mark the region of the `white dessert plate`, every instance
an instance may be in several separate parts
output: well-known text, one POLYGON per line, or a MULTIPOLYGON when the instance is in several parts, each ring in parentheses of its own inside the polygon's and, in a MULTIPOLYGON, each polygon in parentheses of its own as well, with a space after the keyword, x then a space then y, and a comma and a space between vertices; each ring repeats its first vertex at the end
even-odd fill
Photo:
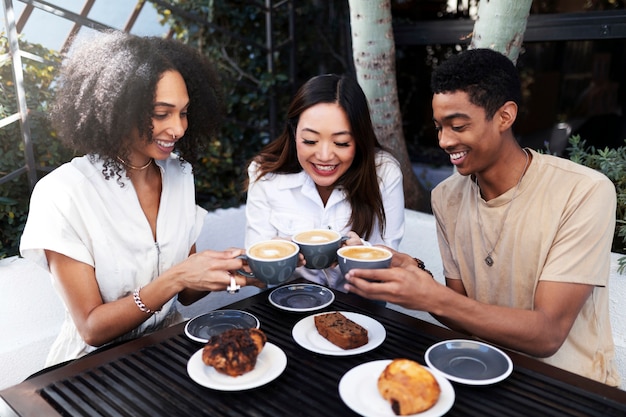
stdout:
MULTIPOLYGON (((348 371, 339 382, 339 394, 345 404, 355 412, 365 417, 396 417, 389 402, 383 398, 378 389, 377 382, 380 375, 391 360, 377 360, 359 365, 348 371)), ((429 369, 437 381, 441 390, 439 399, 431 408, 420 413, 409 415, 423 417, 437 417, 445 415, 450 409, 454 403, 455 397, 455 392, 450 382, 443 376, 429 369)))
POLYGON ((345 350, 329 341, 319 334, 315 326, 314 319, 314 315, 307 316, 298 322, 292 329, 292 335, 294 339, 298 344, 306 349, 317 353, 334 356, 345 356, 358 354, 370 351, 382 344, 386 337, 386 332, 384 326, 373 318, 357 313, 341 311, 343 315, 367 329, 368 333, 368 343, 357 348, 345 350))
POLYGON ((287 358, 283 350, 271 343, 267 342, 259 355, 255 366, 253 370, 245 374, 235 377, 233 377, 217 372, 213 367, 205 365, 202 359, 202 349, 194 353, 189 360, 187 366, 188 375, 198 384, 208 388, 223 391, 240 391, 255 388, 266 384, 278 377, 286 368, 287 358))
POLYGON ((439 342, 430 347, 425 354, 425 360, 428 366, 439 372, 450 380, 469 385, 489 385, 503 380, 511 374, 513 367, 511 359, 501 350, 488 344, 479 341, 458 339, 439 342))
POLYGON ((203 343, 207 343, 211 336, 217 335, 227 330, 235 328, 259 328, 260 323, 257 317, 247 312, 239 310, 216 310, 214 311, 200 315, 188 321, 185 327, 185 334, 192 340, 203 343))
POLYGON ((284 310, 296 312, 305 312, 317 310, 324 308, 331 304, 335 298, 334 293, 329 289, 319 285, 311 284, 294 284, 280 287, 272 291, 269 296, 270 303, 276 307, 284 310))

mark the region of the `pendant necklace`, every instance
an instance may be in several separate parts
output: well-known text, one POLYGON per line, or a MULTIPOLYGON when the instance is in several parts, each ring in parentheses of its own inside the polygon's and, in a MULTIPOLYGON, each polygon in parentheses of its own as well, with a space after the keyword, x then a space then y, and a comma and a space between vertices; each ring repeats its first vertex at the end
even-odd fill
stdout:
MULTIPOLYGON (((529 163, 529 155, 527 149, 522 149, 525 154, 526 158, 525 166, 519 179, 511 199, 502 219, 499 232, 496 240, 491 249, 487 251, 487 256, 483 259, 489 267, 493 266, 494 262, 492 255, 501 237, 509 211, 517 194, 524 175, 529 163)), ((483 248, 487 250, 487 246, 485 240, 479 209, 480 188, 478 184, 478 180, 475 176, 476 192, 476 209, 477 217, 483 248)))
POLYGON ((121 163, 128 168, 135 170, 139 170, 139 171, 143 170, 147 168, 152 164, 154 158, 150 158, 148 162, 145 165, 141 166, 136 166, 129 163, 122 159, 121 157, 117 156, 116 159, 121 163))

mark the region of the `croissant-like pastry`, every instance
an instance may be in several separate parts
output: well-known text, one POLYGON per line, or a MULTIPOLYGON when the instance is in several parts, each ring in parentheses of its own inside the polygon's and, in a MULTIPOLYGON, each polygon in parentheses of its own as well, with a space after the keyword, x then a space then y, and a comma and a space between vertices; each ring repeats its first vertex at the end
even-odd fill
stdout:
POLYGON ((382 396, 391 403, 392 409, 396 415, 408 415, 422 412, 430 408, 438 401, 440 394, 440 388, 438 382, 430 372, 418 363, 407 359, 395 359, 387 366, 378 378, 378 389, 382 396))
POLYGON ((239 376, 251 371, 255 367, 257 358, 266 343, 267 338, 263 331, 259 329, 254 328, 250 329, 230 329, 220 334, 211 337, 203 350, 202 359, 205 364, 213 367, 218 372, 231 376, 239 376))

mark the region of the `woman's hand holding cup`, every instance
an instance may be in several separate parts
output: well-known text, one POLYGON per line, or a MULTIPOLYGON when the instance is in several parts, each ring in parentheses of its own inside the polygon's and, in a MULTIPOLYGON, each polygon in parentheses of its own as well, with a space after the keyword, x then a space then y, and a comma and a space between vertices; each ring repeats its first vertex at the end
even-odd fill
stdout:
POLYGON ((236 272, 248 278, 254 278, 270 286, 275 286, 281 284, 290 280, 300 260, 298 245, 290 241, 282 239, 273 239, 255 243, 248 248, 245 255, 238 256, 246 262, 251 272, 246 271, 242 268, 236 272))
MULTIPOLYGON (((330 229, 312 229, 293 234, 292 241, 298 245, 303 256, 306 261, 305 267, 311 269, 325 269, 336 264, 336 252, 339 247, 351 237, 342 235, 338 232, 330 229)), ((358 237, 355 233, 351 232, 353 235, 358 237)))

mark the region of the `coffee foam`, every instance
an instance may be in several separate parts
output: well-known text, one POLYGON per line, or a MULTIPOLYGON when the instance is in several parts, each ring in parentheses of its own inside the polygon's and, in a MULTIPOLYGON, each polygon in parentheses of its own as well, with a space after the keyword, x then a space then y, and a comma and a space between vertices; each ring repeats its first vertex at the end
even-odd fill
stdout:
POLYGON ((297 248, 286 242, 275 241, 277 242, 265 242, 258 244, 252 246, 249 251, 249 255, 256 258, 267 259, 278 259, 290 256, 294 253, 297 252, 297 248))
POLYGON ((336 241, 340 236, 336 233, 329 230, 315 230, 311 231, 307 231, 299 233, 293 238, 297 242, 313 244, 325 243, 330 242, 336 241))
POLYGON ((388 258, 390 256, 387 252, 380 249, 369 247, 347 247, 340 252, 343 257, 352 259, 363 260, 380 260, 388 258))

